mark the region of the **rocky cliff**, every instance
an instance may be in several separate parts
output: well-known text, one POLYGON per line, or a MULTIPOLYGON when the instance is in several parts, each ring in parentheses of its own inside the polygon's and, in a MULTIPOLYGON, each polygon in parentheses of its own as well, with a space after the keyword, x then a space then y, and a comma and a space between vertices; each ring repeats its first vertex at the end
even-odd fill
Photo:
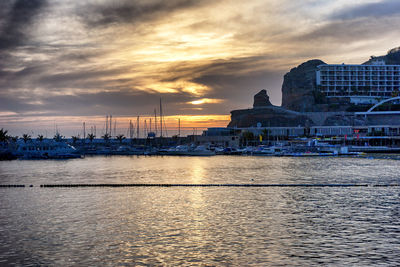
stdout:
POLYGON ((231 121, 227 127, 255 127, 259 124, 264 127, 280 127, 291 126, 293 127, 301 125, 302 126, 308 126, 313 123, 307 117, 301 114, 301 113, 285 109, 285 108, 274 106, 270 103, 268 94, 265 89, 257 93, 254 97, 253 109, 237 110, 231 111, 231 121))
MULTIPOLYGON (((282 107, 292 110, 300 112, 337 111, 340 109, 345 110, 349 107, 349 103, 338 103, 341 101, 346 101, 346 99, 330 99, 329 104, 316 87, 316 76, 315 72, 318 65, 327 64, 322 61, 317 59, 313 59, 301 64, 295 68, 291 69, 288 73, 285 74, 282 86, 282 107)), ((362 64, 371 64, 375 60, 382 60, 387 64, 393 64, 395 65, 400 64, 400 47, 390 49, 386 55, 377 57, 373 56, 367 61, 362 64)))
POLYGON ((227 127, 256 127, 259 123, 263 127, 285 127, 308 126, 312 126, 313 124, 308 117, 301 114, 302 113, 295 112, 271 105, 272 106, 265 107, 242 110, 237 110, 231 111, 231 121, 227 127))
POLYGON ((394 48, 388 51, 386 55, 382 56, 374 57, 376 56, 371 56, 371 58, 367 61, 362 64, 370 64, 375 60, 384 60, 387 65, 399 65, 400 63, 400 47, 396 47, 398 48, 394 48))
POLYGON ((316 92, 317 94, 316 85, 316 76, 315 72, 318 65, 327 64, 322 61, 317 59, 313 59, 301 64, 297 67, 290 70, 284 77, 282 88, 282 107, 292 110, 302 112, 313 111, 317 111, 315 106, 316 102, 316 92))

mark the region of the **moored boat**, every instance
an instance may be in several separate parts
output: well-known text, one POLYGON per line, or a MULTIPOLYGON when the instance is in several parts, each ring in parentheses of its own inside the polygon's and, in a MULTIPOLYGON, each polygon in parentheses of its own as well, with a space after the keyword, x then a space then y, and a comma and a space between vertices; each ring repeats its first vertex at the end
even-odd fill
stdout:
POLYGON ((12 152, 19 158, 26 159, 63 159, 78 158, 82 157, 80 153, 72 146, 64 142, 60 142, 50 139, 46 140, 39 141, 33 140, 28 141, 26 142, 22 141, 18 141, 16 150, 12 152))

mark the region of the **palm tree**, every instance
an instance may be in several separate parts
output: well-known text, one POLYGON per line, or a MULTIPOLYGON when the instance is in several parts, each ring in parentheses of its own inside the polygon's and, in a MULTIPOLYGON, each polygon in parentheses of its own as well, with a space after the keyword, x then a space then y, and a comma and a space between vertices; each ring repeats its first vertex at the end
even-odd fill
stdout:
POLYGON ((2 127, 0 130, 0 142, 5 142, 11 137, 7 135, 8 131, 3 129, 2 127))
POLYGON ((72 140, 72 143, 75 145, 78 140, 80 139, 79 136, 71 136, 72 140))
POLYGON ((102 138, 103 138, 105 142, 109 142, 110 138, 111 138, 110 134, 107 133, 103 135, 102 138))
POLYGON ((248 145, 248 141, 253 141, 254 139, 254 134, 251 132, 245 131, 247 132, 243 132, 242 135, 242 137, 244 141, 246 143, 246 147, 248 145))
POLYGON ((91 133, 87 135, 87 137, 90 141, 90 143, 92 143, 96 136, 92 133, 91 133))
POLYGON ((54 137, 54 140, 57 142, 61 142, 64 137, 64 135, 63 137, 60 133, 56 133, 54 137))
POLYGON ((24 134, 23 133, 22 138, 24 142, 25 143, 26 143, 31 140, 31 136, 28 134, 24 134))
POLYGON ((126 137, 122 134, 121 134, 117 136, 116 135, 116 139, 120 142, 118 143, 122 144, 122 142, 125 138, 126 137))
POLYGON ((37 138, 38 141, 41 142, 44 140, 44 136, 39 134, 37 138))
POLYGON ((263 140, 267 140, 270 134, 270 130, 268 129, 263 129, 262 132, 262 136, 263 140))

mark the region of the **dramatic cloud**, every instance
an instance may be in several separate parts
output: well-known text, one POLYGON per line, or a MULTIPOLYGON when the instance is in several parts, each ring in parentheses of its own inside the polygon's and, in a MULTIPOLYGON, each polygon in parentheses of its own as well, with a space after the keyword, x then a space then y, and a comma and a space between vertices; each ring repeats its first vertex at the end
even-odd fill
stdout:
POLYGON ((44 4, 44 0, 18 0, 14 2, 7 0, 0 3, 1 16, 0 21, 1 28, 0 29, 0 51, 4 49, 11 48, 19 45, 25 42, 27 37, 26 34, 31 22, 40 11, 44 4))
POLYGON ((370 19, 372 17, 376 18, 393 16, 400 14, 400 2, 397 0, 384 0, 384 1, 369 3, 364 4, 355 6, 354 7, 346 8, 339 10, 332 15, 331 18, 336 19, 353 20, 359 18, 366 18, 370 19))
POLYGON ((55 121, 62 124, 67 134, 74 133, 81 122, 93 119, 93 124, 101 123, 105 114, 112 114, 126 122, 134 116, 152 116, 162 97, 165 112, 173 125, 179 115, 187 127, 222 126, 227 124, 230 110, 251 107, 254 93, 267 88, 272 103, 279 105, 281 101, 281 87, 283 75, 293 67, 308 59, 319 58, 327 62, 363 62, 371 55, 382 55, 389 49, 400 45, 398 27, 400 20, 398 15, 399 5, 396 1, 384 1, 308 0, 299 1, 283 0, 253 0, 249 1, 225 0, 220 1, 194 0, 79 1, 71 0, 8 0, 0 2, 0 124, 16 135, 27 129, 37 130, 53 127, 55 121))
POLYGON ((81 3, 77 13, 86 24, 91 27, 102 27, 110 24, 129 23, 127 24, 142 23, 145 21, 151 21, 165 16, 176 11, 183 11, 188 8, 192 8, 198 6, 200 6, 207 1, 201 0, 180 0, 158 1, 131 1, 124 0, 116 2, 104 2, 103 5, 94 5, 85 3, 81 3))

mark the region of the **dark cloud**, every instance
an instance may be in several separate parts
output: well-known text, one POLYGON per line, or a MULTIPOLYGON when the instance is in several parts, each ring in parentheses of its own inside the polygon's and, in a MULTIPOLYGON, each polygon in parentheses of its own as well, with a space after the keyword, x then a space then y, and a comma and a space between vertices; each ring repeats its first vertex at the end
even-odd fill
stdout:
POLYGON ((44 0, 18 0, 14 2, 12 1, 4 1, 0 4, 0 8, 4 10, 8 10, 8 13, 2 14, 2 25, 0 33, 0 51, 3 49, 13 48, 14 47, 23 44, 26 40, 26 34, 27 30, 31 24, 36 15, 40 12, 41 8, 45 5, 46 1, 44 0))
POLYGON ((68 65, 65 62, 57 64, 58 58, 53 61, 47 62, 37 62, 26 66, 20 70, 14 71, 8 71, 0 70, 0 91, 11 91, 14 89, 26 89, 39 88, 47 90, 50 92, 62 91, 66 89, 80 89, 89 90, 97 89, 110 90, 114 86, 123 84, 127 82, 131 82, 131 80, 115 79, 114 76, 126 70, 116 68, 102 69, 88 68, 80 69, 79 67, 75 68, 68 68, 67 70, 57 71, 57 67, 63 70, 63 66, 68 65))
POLYGON ((363 4, 348 8, 348 7, 335 12, 329 17, 332 19, 353 20, 353 19, 370 17, 384 17, 396 15, 400 15, 400 1, 396 0, 385 0, 380 2, 363 4))
POLYGON ((346 45, 351 42, 374 39, 378 35, 382 36, 398 32, 397 26, 400 21, 400 18, 396 17, 390 20, 380 20, 372 18, 368 18, 355 20, 333 21, 323 25, 305 34, 293 38, 292 40, 310 43, 317 42, 337 42, 341 44, 346 45))
POLYGON ((41 105, 30 105, 31 98, 19 98, 1 97, 0 106, 0 111, 9 111, 18 113, 31 112, 46 112, 41 114, 43 116, 60 116, 64 115, 75 116, 90 116, 102 114, 114 114, 122 116, 152 115, 154 108, 158 108, 159 100, 161 97, 164 104, 164 108, 167 115, 183 114, 181 109, 185 109, 190 112, 190 105, 186 102, 194 100, 192 96, 184 93, 180 94, 166 93, 156 93, 141 91, 119 91, 117 92, 109 92, 87 93, 71 95, 56 95, 47 97, 45 96, 40 98, 41 105))
POLYGON ((10 96, 8 95, 0 94, 0 112, 3 111, 7 112, 11 111, 12 112, 21 113, 33 111, 37 111, 41 109, 38 105, 29 103, 29 99, 21 97, 10 96))
POLYGON ((104 4, 93 5, 89 4, 82 7, 77 13, 85 23, 92 27, 106 26, 110 24, 129 23, 142 22, 148 20, 153 20, 159 17, 165 16, 166 14, 184 9, 198 6, 207 1, 204 0, 170 0, 168 1, 158 0, 156 1, 121 1, 117 3, 113 2, 107 2, 104 4))
MULTIPOLYGON (((386 36, 398 34, 398 28, 397 26, 400 22, 400 1, 394 0, 385 0, 380 2, 363 4, 356 5, 352 7, 348 7, 337 10, 327 17, 324 23, 320 23, 317 27, 310 30, 304 34, 289 37, 291 41, 318 45, 317 49, 321 47, 320 44, 324 44, 325 47, 330 47, 329 44, 335 43, 348 46, 349 43, 376 40, 386 36)), ((329 50, 323 52, 329 54, 329 50)))
POLYGON ((110 82, 121 84, 125 81, 122 79, 116 80, 112 79, 113 75, 121 74, 121 70, 117 69, 103 70, 93 69, 95 70, 86 69, 83 71, 72 71, 64 73, 60 73, 44 75, 42 72, 41 78, 37 80, 37 84, 44 88, 62 89, 71 88, 93 89, 94 88, 109 89, 110 82))
POLYGON ((194 64, 191 62, 180 62, 177 64, 173 64, 163 73, 163 77, 165 77, 160 80, 166 82, 176 81, 182 79, 192 79, 193 75, 206 75, 211 73, 214 74, 222 74, 226 75, 233 74, 237 75, 244 74, 252 73, 265 70, 268 64, 268 60, 274 59, 274 56, 251 56, 249 57, 232 58, 224 60, 213 60, 202 62, 198 62, 194 64))
POLYGON ((267 89, 269 96, 275 101, 273 101, 276 105, 280 105, 282 78, 284 73, 277 71, 264 71, 243 75, 226 75, 222 73, 208 74, 196 79, 195 82, 201 83, 214 89, 206 95, 207 98, 224 99, 228 100, 225 103, 216 105, 218 108, 218 114, 225 114, 234 109, 245 108, 251 107, 253 103, 253 95, 262 89, 267 89))
POLYGON ((274 59, 274 56, 251 56, 253 57, 232 58, 228 60, 215 60, 198 65, 184 64, 175 65, 168 69, 163 81, 174 81, 184 79, 192 80, 195 83, 204 85, 212 89, 202 96, 206 98, 227 99, 224 103, 215 105, 211 110, 219 114, 225 114, 232 109, 242 107, 248 107, 252 105, 252 96, 260 90, 265 88, 276 104, 280 104, 281 88, 283 75, 286 71, 278 70, 271 70, 269 67, 269 60, 274 59), (192 78, 195 73, 196 78, 192 78))

